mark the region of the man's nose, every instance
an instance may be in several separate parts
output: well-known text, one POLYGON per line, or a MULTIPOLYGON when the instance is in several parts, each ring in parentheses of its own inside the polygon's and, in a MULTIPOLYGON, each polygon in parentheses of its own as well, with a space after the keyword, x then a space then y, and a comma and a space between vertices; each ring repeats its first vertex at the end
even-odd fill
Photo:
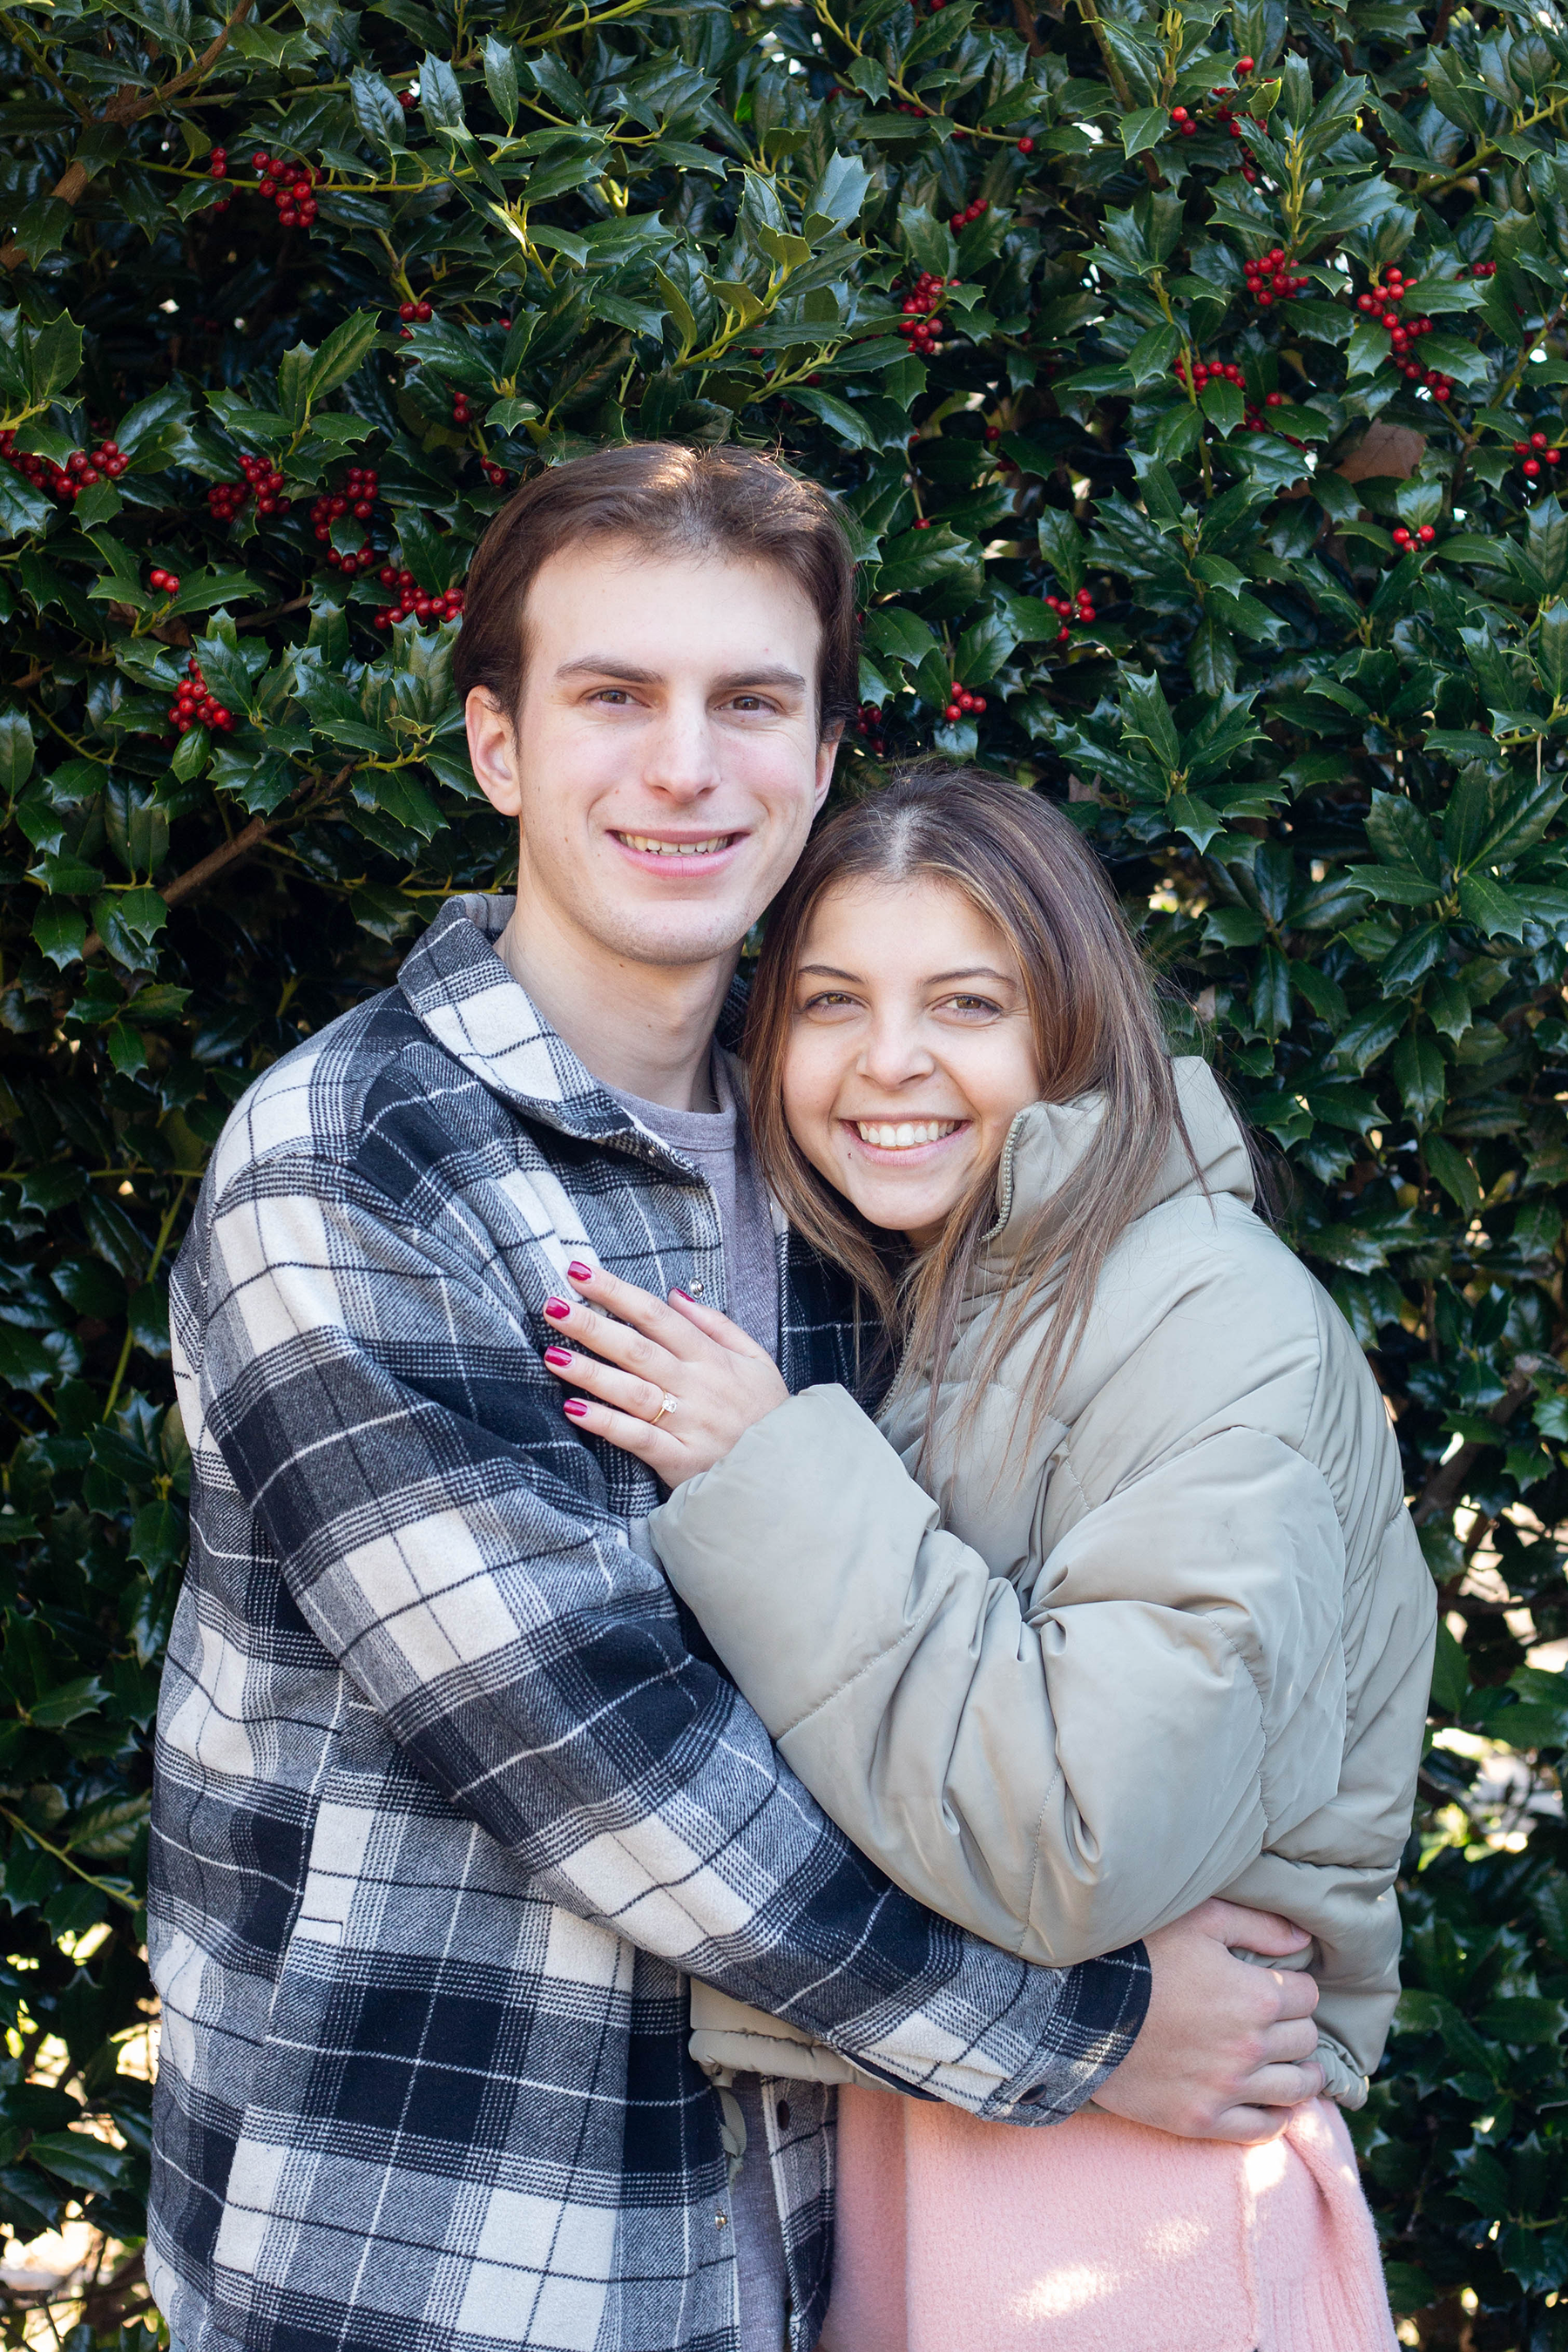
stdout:
POLYGON ((721 782, 721 772, 713 730, 705 696, 672 694, 645 743, 643 781, 650 789, 681 801, 692 800, 721 782))

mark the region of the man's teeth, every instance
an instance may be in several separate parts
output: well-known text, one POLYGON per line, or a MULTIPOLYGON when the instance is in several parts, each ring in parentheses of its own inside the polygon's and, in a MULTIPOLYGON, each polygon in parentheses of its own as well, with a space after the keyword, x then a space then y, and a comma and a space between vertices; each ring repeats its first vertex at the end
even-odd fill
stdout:
POLYGON ((932 1143, 953 1132, 963 1122, 956 1120, 931 1120, 922 1122, 900 1122, 896 1124, 857 1121, 856 1125, 862 1140, 871 1146, 884 1150, 900 1150, 932 1143))
POLYGON ((625 845, 636 851, 665 856, 690 856, 713 854, 727 847, 734 836, 726 835, 694 843, 674 843, 649 836, 643 836, 623 832, 618 836, 625 845))

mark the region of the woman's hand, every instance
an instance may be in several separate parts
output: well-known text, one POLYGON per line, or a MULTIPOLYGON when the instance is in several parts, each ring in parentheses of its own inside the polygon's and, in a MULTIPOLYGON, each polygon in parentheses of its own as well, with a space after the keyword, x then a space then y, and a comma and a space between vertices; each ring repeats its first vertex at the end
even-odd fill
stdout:
POLYGON ((743 1432, 787 1400, 788 1391, 768 1353, 728 1318, 675 1289, 667 1305, 644 1290, 580 1261, 567 1268, 572 1285, 606 1312, 598 1314, 577 1301, 549 1299, 542 1311, 560 1338, 544 1350, 544 1363, 563 1382, 588 1391, 586 1399, 568 1398, 563 1411, 580 1427, 635 1454, 671 1489, 721 1459, 743 1432), (560 1342, 568 1339, 593 1354, 575 1353, 560 1342))

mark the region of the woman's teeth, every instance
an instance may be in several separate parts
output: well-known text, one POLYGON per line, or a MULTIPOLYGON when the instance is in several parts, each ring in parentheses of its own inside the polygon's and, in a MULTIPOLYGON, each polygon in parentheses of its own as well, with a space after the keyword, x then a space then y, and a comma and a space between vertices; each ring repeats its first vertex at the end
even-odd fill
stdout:
POLYGON ((622 832, 616 835, 625 845, 635 851, 664 856, 691 856, 714 854, 729 846, 734 835, 721 835, 694 843, 678 843, 622 832))
POLYGON ((931 1120, 923 1122, 880 1123, 855 1121, 858 1135, 865 1143, 882 1150, 902 1150, 932 1143, 948 1136, 964 1122, 958 1120, 931 1120))

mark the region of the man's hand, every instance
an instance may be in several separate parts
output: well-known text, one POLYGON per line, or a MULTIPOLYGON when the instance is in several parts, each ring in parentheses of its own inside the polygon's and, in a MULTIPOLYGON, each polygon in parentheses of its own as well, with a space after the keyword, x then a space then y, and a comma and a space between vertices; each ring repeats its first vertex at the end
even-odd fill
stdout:
POLYGON ((1280 1960, 1303 1951, 1310 1938, 1287 1920, 1215 1899, 1145 1939, 1153 1980, 1147 2017, 1130 2053, 1095 2095, 1094 2104, 1133 2121, 1181 2136, 1251 2144, 1272 2139, 1285 2127, 1290 2108, 1322 2091, 1323 2069, 1315 2062, 1317 1984, 1305 1970, 1271 1969, 1237 1958, 1231 1946, 1280 1960))

